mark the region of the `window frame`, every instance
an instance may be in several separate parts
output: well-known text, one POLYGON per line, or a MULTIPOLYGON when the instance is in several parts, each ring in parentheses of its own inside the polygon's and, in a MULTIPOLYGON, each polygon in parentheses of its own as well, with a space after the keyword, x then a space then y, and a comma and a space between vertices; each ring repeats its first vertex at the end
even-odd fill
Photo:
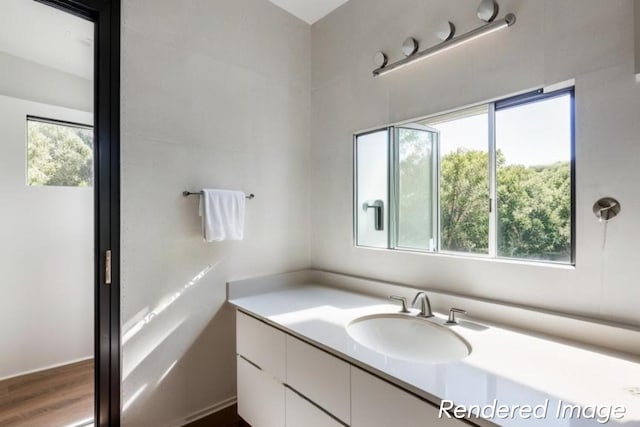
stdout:
POLYGON ((575 89, 573 85, 565 88, 547 91, 540 89, 512 96, 431 115, 423 118, 391 125, 353 134, 353 243, 355 247, 406 252, 454 256, 477 259, 505 261, 576 267, 576 141, 575 89), (398 247, 398 206, 400 201, 396 199, 399 183, 399 171, 397 153, 398 146, 397 129, 417 124, 429 127, 428 119, 476 107, 486 104, 488 112, 488 127, 489 187, 488 214, 489 230, 487 254, 441 250, 441 228, 440 190, 441 176, 440 142, 439 133, 435 147, 436 158, 435 175, 437 193, 434 197, 434 206, 437 214, 434 218, 435 246, 433 250, 424 250, 413 248, 398 247), (569 96, 570 108, 570 226, 570 261, 559 261, 501 256, 498 253, 498 220, 496 126, 496 113, 502 110, 543 101, 562 96, 569 96), (386 131, 388 140, 387 195, 389 203, 387 223, 387 248, 358 245, 357 176, 357 143, 358 137, 372 133, 386 131))
POLYGON ((77 122, 68 121, 66 120, 54 119, 41 116, 31 115, 27 115, 26 118, 27 123, 30 121, 34 121, 44 123, 63 126, 81 128, 94 131, 94 126, 77 122))
MULTIPOLYGON (((359 245, 358 240, 358 155, 357 151, 358 147, 357 143, 359 137, 381 132, 386 132, 387 136, 387 141, 391 141, 392 135, 392 126, 384 126, 356 133, 353 134, 352 145, 353 184, 352 187, 352 216, 353 244, 355 247, 368 248, 387 250, 391 249, 390 240, 391 219, 390 210, 391 206, 388 206, 389 213, 386 218, 387 224, 386 230, 387 236, 387 248, 382 248, 373 246, 359 245)), ((392 170, 387 166, 387 199, 389 202, 392 195, 390 186, 392 170)), ((391 144, 387 143, 387 158, 388 166, 393 164, 391 157, 392 151, 391 144)))
POLYGON ((388 201, 389 199, 389 209, 388 246, 396 250, 412 252, 438 253, 440 245, 439 242, 440 235, 439 231, 440 223, 440 193, 439 189, 440 183, 440 160, 439 162, 440 148, 439 132, 435 129, 427 125, 411 123, 400 124, 389 127, 390 141, 390 155, 388 168, 389 172, 390 180, 388 184, 389 190, 388 201), (432 223, 434 238, 434 250, 430 250, 400 246, 399 243, 399 236, 400 198, 399 200, 400 189, 400 168, 394 166, 399 163, 400 148, 399 133, 400 129, 411 129, 431 132, 434 134, 432 167, 433 179, 432 186, 436 191, 436 195, 432 197, 432 223))
POLYGON ((94 425, 98 427, 121 426, 121 338, 120 245, 120 171, 121 167, 120 126, 120 68, 121 0, 35 0, 41 3, 95 22, 94 83, 93 89, 94 97, 94 237, 94 287, 95 291, 94 342, 95 371, 94 376, 95 405, 94 412, 94 425), (111 254, 111 281, 106 286, 107 254, 111 254))
POLYGON ((42 185, 29 184, 29 162, 28 153, 30 140, 29 139, 29 122, 35 122, 49 124, 56 126, 60 126, 69 127, 87 130, 92 132, 94 136, 92 143, 92 170, 94 177, 92 178, 91 185, 85 187, 74 185, 68 185, 62 186, 68 188, 93 188, 95 179, 96 168, 95 151, 95 130, 93 125, 82 124, 82 123, 63 120, 28 114, 25 121, 26 129, 25 136, 26 141, 25 146, 26 150, 25 181, 26 186, 31 187, 61 187, 57 185, 50 185, 46 184, 42 185))

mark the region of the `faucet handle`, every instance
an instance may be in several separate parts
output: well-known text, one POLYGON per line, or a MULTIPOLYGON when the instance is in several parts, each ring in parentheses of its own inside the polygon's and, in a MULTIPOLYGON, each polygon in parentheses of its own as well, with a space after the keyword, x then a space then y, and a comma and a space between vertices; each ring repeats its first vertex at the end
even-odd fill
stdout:
POLYGON ((400 311, 402 313, 409 313, 409 311, 407 308, 407 300, 405 297, 395 296, 391 296, 389 297, 391 300, 400 301, 402 305, 402 307, 400 311))
POLYGON ((448 319, 445 324, 452 325, 459 323, 456 321, 455 314, 457 313, 466 315, 468 311, 456 308, 451 308, 450 311, 448 319))

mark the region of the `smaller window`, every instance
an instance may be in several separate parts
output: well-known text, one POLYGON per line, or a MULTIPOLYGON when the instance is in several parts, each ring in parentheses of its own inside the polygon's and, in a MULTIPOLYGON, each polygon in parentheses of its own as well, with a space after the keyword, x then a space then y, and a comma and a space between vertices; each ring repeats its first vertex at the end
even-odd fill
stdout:
POLYGON ((60 186, 83 187, 93 186, 93 130, 91 126, 27 116, 27 184, 33 186, 60 186))

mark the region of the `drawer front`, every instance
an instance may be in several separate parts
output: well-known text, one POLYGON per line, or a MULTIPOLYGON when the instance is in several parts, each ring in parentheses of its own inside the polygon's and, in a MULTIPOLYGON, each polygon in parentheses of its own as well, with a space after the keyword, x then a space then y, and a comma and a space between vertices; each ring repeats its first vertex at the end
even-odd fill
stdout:
POLYGON ((252 365, 241 357, 237 355, 237 384, 238 414, 253 427, 283 427, 285 423, 285 386, 279 382, 268 374, 252 365))
POLYGON ((343 427, 343 425, 309 402, 298 395, 297 393, 287 389, 286 392, 286 427, 343 427))
POLYGON ((356 367, 351 367, 352 395, 352 427, 387 427, 391 426, 402 427, 469 427, 467 423, 456 419, 438 418, 439 408, 420 399, 356 367))
POLYGON ((236 319, 236 352, 280 380, 284 381, 286 371, 285 366, 286 361, 285 357, 286 337, 285 333, 274 328, 237 310, 236 319))
POLYGON ((286 382, 292 388, 345 423, 350 424, 351 415, 350 390, 350 365, 332 356, 327 353, 290 336, 287 336, 286 353, 287 360, 286 369, 286 382))

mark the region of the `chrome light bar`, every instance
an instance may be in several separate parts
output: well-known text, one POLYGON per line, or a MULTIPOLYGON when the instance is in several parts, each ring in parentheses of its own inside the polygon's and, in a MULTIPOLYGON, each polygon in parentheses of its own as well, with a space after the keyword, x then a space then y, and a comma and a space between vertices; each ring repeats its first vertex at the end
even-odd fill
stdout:
POLYGON ((386 74, 404 67, 415 62, 428 58, 440 53, 454 48, 471 41, 486 35, 512 26, 516 21, 516 16, 510 12, 502 19, 497 20, 477 28, 459 36, 443 42, 437 45, 414 54, 406 58, 388 65, 378 68, 373 71, 373 76, 380 76, 386 74))

